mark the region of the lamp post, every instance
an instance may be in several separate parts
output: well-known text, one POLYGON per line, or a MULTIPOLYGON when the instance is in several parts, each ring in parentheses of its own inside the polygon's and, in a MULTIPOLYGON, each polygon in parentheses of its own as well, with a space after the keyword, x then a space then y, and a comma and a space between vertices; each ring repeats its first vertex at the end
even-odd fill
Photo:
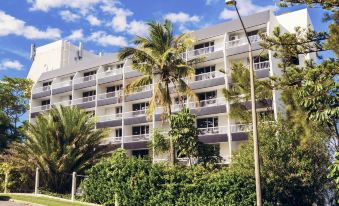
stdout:
POLYGON ((255 172, 256 188, 256 198, 257 206, 262 206, 261 182, 260 177, 260 173, 259 152, 259 146, 258 139, 257 124, 256 107, 255 94, 254 73, 253 68, 253 64, 252 47, 251 42, 248 35, 247 34, 246 29, 243 22, 238 10, 235 0, 225 0, 226 5, 229 6, 234 6, 235 8, 243 29, 245 33, 248 43, 249 47, 248 50, 249 48, 250 74, 251 99, 252 113, 252 123, 253 131, 254 153, 255 172))

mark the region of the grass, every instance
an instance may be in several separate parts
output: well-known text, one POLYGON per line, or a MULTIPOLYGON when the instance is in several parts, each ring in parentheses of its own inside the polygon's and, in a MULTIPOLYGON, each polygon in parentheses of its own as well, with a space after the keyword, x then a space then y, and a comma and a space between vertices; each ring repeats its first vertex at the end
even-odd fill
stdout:
POLYGON ((64 205, 71 206, 89 206, 90 204, 83 203, 77 202, 64 201, 62 200, 50 198, 42 196, 27 195, 11 194, 0 194, 0 201, 3 200, 7 200, 11 199, 24 201, 27 202, 39 204, 49 206, 66 206, 64 205))

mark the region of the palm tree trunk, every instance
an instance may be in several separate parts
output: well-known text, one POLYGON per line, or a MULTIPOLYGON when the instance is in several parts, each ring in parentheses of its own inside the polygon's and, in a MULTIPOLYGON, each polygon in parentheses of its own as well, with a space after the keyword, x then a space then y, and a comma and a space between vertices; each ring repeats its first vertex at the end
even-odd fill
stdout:
MULTIPOLYGON (((170 164, 173 166, 175 163, 175 150, 173 140, 173 139, 170 135, 170 164)), ((170 94, 169 87, 168 83, 166 83, 167 96, 168 97, 170 98, 170 94)), ((168 104, 168 110, 169 116, 172 114, 171 109, 171 104, 168 104)))

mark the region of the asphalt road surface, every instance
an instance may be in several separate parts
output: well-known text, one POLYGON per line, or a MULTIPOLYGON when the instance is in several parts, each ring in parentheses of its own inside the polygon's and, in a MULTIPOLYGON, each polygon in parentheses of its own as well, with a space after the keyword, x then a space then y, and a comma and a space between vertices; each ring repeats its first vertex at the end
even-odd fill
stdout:
POLYGON ((27 206, 31 204, 20 203, 8 201, 1 201, 0 199, 0 206, 27 206))

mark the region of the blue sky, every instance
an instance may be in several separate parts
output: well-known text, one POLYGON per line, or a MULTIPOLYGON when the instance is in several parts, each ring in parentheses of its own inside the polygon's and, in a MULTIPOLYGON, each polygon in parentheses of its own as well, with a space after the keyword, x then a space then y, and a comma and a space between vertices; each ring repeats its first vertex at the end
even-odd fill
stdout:
MULTIPOLYGON (((166 18, 170 19, 174 23, 176 32, 182 32, 199 28, 229 20, 236 17, 234 11, 226 8, 223 0, 119 0, 1 0, 0 11, 0 79, 4 76, 21 77, 26 77, 31 64, 29 59, 30 45, 34 43, 39 46, 61 39, 67 39, 78 45, 78 41, 83 41, 86 49, 97 53, 102 52, 106 53, 118 51, 123 46, 129 45, 135 35, 143 35, 147 29, 145 22, 152 20, 161 21, 166 18)), ((270 0, 237 0, 241 15, 247 15, 270 8, 274 8, 274 1, 270 0)), ((326 30, 326 25, 321 20, 323 13, 322 9, 318 8, 314 8, 309 10, 316 30, 326 30)), ((301 6, 287 9, 281 9, 276 12, 283 12, 287 10, 301 9, 301 6)))

